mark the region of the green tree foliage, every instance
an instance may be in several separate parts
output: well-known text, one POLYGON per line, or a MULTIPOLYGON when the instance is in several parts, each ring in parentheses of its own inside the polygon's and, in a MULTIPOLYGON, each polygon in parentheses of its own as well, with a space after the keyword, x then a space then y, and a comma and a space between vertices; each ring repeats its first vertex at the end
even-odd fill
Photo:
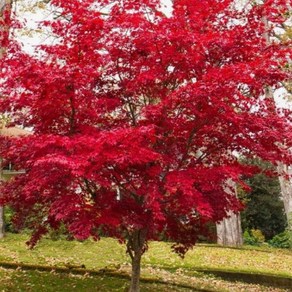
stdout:
POLYGON ((275 236, 269 241, 269 245, 270 245, 277 248, 292 248, 292 244, 291 233, 287 230, 285 230, 285 231, 275 236))
POLYGON ((240 192, 240 195, 246 204, 246 208, 242 213, 242 221, 243 229, 259 229, 263 234, 267 240, 284 231, 287 224, 282 200, 280 198, 280 186, 277 176, 267 175, 275 170, 271 166, 271 165, 258 159, 246 162, 261 168, 262 172, 246 180, 246 183, 251 187, 251 191, 246 193, 240 192))

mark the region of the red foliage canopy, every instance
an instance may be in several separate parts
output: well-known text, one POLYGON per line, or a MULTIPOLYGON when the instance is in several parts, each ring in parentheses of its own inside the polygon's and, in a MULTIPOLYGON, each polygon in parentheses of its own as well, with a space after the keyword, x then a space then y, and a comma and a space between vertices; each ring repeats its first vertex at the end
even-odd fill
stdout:
POLYGON ((174 0, 172 16, 162 14, 159 0, 132 1, 52 0, 51 4, 58 8, 58 17, 41 25, 57 36, 54 44, 40 46, 38 57, 25 54, 14 41, 9 44, 7 58, 2 60, 1 111, 11 113, 14 123, 33 128, 34 134, 2 144, 1 155, 27 172, 7 184, 1 189, 2 201, 11 205, 16 211, 15 221, 20 225, 27 219, 36 232, 33 242, 50 226, 56 228, 62 221, 76 238, 98 237, 102 232, 125 241, 134 230, 145 230, 149 239, 156 239, 163 235, 183 245, 176 245, 181 254, 194 243, 205 227, 206 223, 221 220, 229 210, 240 210, 241 204, 226 190, 228 178, 240 184, 242 176, 250 174, 251 170, 237 161, 237 155, 257 156, 275 163, 279 161, 292 163, 287 150, 292 144, 289 112, 276 110, 272 99, 264 95, 267 87, 277 88, 283 80, 290 76, 282 70, 291 54, 289 44, 267 43, 265 36, 273 27, 285 21, 285 12, 291 1, 271 0, 262 5, 236 10, 231 0, 174 0), (270 29, 265 26, 263 18, 270 22, 270 29))

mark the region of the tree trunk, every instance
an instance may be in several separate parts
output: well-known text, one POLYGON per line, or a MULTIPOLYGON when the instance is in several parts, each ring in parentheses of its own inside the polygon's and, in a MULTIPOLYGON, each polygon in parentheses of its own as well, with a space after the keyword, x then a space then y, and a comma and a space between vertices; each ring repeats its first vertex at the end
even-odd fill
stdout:
POLYGON ((286 217, 287 217, 288 229, 292 231, 292 182, 291 178, 284 177, 287 175, 287 176, 292 174, 292 169, 286 165, 280 163, 278 166, 279 179, 281 190, 281 195, 283 200, 286 217))
MULTIPOLYGON (((283 200, 285 212, 287 218, 288 230, 292 231, 292 182, 291 178, 286 179, 285 175, 291 175, 291 166, 284 165, 284 164, 280 162, 277 168, 279 176, 279 180, 281 191, 281 196, 283 200)), ((267 33, 264 35, 268 45, 272 44, 271 43, 271 39, 269 34, 268 33, 270 27, 267 19, 265 18, 264 17, 263 21, 265 25, 267 33)), ((266 96, 271 97, 269 98, 274 98, 273 93, 273 89, 272 91, 271 87, 267 87, 266 92, 266 96)), ((274 101, 275 103, 275 98, 274 101)), ((276 104, 275 107, 276 109, 276 104)))
MULTIPOLYGON (((219 245, 228 246, 241 246, 243 243, 242 231, 241 224, 241 220, 240 213, 235 213, 229 210, 228 215, 230 217, 224 219, 220 222, 216 224, 217 236, 217 242, 219 245)), ((232 194, 237 197, 237 193, 236 184, 231 179, 227 181, 226 193, 232 194)))
POLYGON ((147 231, 143 229, 142 230, 138 230, 131 233, 127 244, 127 251, 129 254, 131 258, 132 262, 132 268, 131 281, 130 285, 129 292, 139 292, 140 290, 140 285, 141 263, 141 259, 146 247, 146 237, 147 231))
MULTIPOLYGON (((1 204, 0 206, 0 239, 4 238, 5 234, 5 229, 4 212, 4 208, 1 204)), ((0 160, 0 182, 2 179, 2 166, 1 157, 0 160)))
POLYGON ((226 218, 224 218, 221 222, 216 224, 217 234, 217 243, 224 246, 241 246, 243 243, 242 233, 241 222, 240 213, 236 214, 233 212, 229 212, 230 217, 226 218))
POLYGON ((3 206, 0 206, 0 239, 4 238, 5 234, 5 229, 4 214, 4 210, 3 206))
POLYGON ((136 292, 140 291, 140 283, 141 265, 141 256, 138 251, 138 253, 135 253, 134 257, 132 260, 132 267, 131 282, 129 291, 132 292, 136 292))

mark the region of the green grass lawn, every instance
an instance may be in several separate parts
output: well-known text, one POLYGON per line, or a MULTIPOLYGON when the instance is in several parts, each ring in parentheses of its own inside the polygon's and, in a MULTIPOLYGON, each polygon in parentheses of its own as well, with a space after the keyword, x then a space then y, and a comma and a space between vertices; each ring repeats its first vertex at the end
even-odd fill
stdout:
MULTIPOLYGON (((0 276, 1 280, 0 285, 0 291, 22 292, 26 291, 43 292, 70 292, 74 291, 78 292, 109 291, 126 291, 129 286, 129 280, 116 277, 103 276, 96 276, 92 277, 88 276, 80 276, 63 274, 32 271, 16 270, 18 271, 3 269, 0 268, 0 276)), ((166 284, 152 283, 141 283, 142 291, 148 292, 159 291, 190 291, 190 289, 172 286, 166 284)))
MULTIPOLYGON (((149 279, 167 282, 168 284, 142 282, 142 291, 196 291, 196 289, 204 289, 216 291, 282 291, 280 290, 268 290, 258 285, 232 283, 198 273, 196 269, 202 268, 274 274, 292 277, 292 251, 276 249, 265 247, 258 248, 246 247, 240 249, 232 248, 224 248, 213 245, 198 245, 186 255, 184 260, 171 252, 170 243, 151 242, 148 249, 143 258, 143 276, 149 279), (191 290, 186 288, 171 286, 172 283, 193 287, 191 290)), ((8 234, 6 238, 0 242, 0 261, 43 265, 57 267, 79 266, 83 265, 88 269, 97 270, 105 268, 115 269, 128 274, 130 269, 129 259, 125 252, 125 246, 110 238, 103 238, 97 242, 89 240, 83 242, 73 241, 43 239, 33 250, 29 250, 25 244, 28 239, 28 235, 8 234)), ((33 271, 0 269, 0 291, 107 291, 125 291, 128 284, 128 279, 106 276, 86 276, 33 271)))

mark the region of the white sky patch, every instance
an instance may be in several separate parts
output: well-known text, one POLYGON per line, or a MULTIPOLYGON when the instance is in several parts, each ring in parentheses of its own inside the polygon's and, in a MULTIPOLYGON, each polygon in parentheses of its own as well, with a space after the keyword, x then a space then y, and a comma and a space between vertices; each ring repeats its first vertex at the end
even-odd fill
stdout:
MULTIPOLYGON (((43 1, 29 0, 23 0, 19 1, 15 1, 13 10, 16 12, 17 19, 24 24, 23 29, 15 30, 14 33, 19 42, 21 43, 23 48, 27 53, 34 54, 37 46, 44 44, 51 44, 56 42, 56 38, 51 35, 49 31, 45 32, 39 29, 39 25, 41 21, 48 20, 53 20, 55 11, 49 4, 45 4, 43 1)), ((161 0, 161 10, 167 17, 171 17, 172 13, 172 0, 161 0)))
POLYGON ((45 32, 44 30, 39 28, 40 21, 48 20, 52 20, 54 16, 54 11, 50 7, 50 6, 45 4, 41 1, 25 0, 20 1, 15 1, 13 10, 15 11, 18 20, 23 24, 23 28, 21 29, 14 30, 15 38, 21 43, 23 48, 27 53, 34 54, 37 46, 44 44, 51 44, 55 42, 56 38, 52 37, 49 31, 45 32))
POLYGON ((275 102, 277 107, 279 108, 283 108, 292 110, 292 105, 291 94, 290 96, 286 89, 282 87, 276 90, 275 89, 274 96, 275 102))
POLYGON ((173 6, 172 1, 174 0, 163 0, 161 1, 162 5, 161 10, 167 17, 171 17, 173 9, 172 8, 173 6))

